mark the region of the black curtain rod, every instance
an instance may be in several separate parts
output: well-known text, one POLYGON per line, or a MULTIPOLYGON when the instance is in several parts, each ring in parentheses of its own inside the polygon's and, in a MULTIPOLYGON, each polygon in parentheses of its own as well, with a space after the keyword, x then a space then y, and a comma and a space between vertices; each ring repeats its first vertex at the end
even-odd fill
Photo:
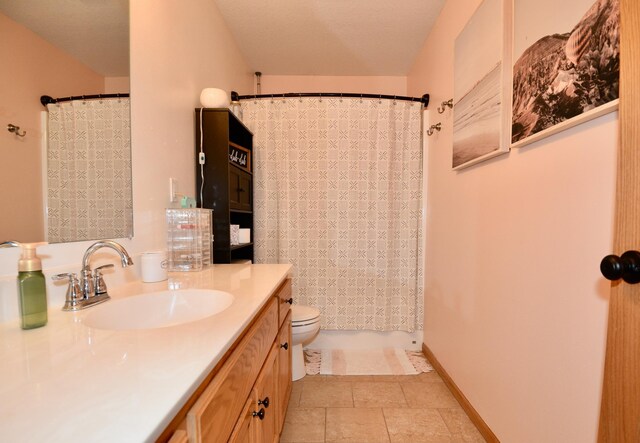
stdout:
POLYGON ((90 95, 74 96, 59 98, 53 98, 49 96, 45 95, 40 97, 40 101, 43 106, 45 106, 49 104, 63 102, 77 100, 95 99, 108 98, 123 98, 131 96, 129 93, 115 93, 113 94, 104 94, 90 95))
POLYGON ((429 103, 429 94, 425 94, 421 97, 396 96, 392 95, 369 94, 349 93, 286 93, 282 94, 272 94, 250 95, 241 95, 237 96, 238 100, 272 98, 280 98, 319 97, 332 97, 363 98, 386 99, 419 102, 427 107, 429 103))

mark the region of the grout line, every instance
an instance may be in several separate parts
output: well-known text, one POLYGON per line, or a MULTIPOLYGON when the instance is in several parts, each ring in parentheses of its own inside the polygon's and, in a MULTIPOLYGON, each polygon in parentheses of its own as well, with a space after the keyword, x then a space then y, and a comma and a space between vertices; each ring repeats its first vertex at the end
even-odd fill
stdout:
MULTIPOLYGON (((437 411, 437 412, 440 417, 444 423, 450 434, 453 435, 453 432, 451 428, 445 419, 445 417, 441 414, 440 410, 441 408, 433 408, 437 411)), ((446 408, 442 408, 443 409, 445 409, 446 408)))
POLYGON ((382 416, 383 414, 383 419, 385 423, 385 428, 387 432, 387 435, 389 439, 389 442, 393 441, 391 439, 391 438, 388 427, 388 422, 387 424, 386 416, 384 412, 384 408, 381 408, 382 416))
POLYGON ((324 436, 323 441, 326 443, 327 439, 327 422, 328 408, 325 407, 324 409, 325 413, 325 419, 324 436))
POLYGON ((356 408, 355 401, 353 385, 353 382, 349 382, 351 392, 352 402, 352 406, 354 409, 356 408))

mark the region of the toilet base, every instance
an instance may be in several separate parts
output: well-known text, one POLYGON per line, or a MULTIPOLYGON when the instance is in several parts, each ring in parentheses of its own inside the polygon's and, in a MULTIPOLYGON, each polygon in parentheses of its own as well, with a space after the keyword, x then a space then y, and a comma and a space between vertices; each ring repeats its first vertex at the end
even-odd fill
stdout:
POLYGON ((303 348, 302 344, 297 344, 292 347, 292 380, 294 381, 298 380, 302 378, 306 375, 306 370, 304 361, 303 348))

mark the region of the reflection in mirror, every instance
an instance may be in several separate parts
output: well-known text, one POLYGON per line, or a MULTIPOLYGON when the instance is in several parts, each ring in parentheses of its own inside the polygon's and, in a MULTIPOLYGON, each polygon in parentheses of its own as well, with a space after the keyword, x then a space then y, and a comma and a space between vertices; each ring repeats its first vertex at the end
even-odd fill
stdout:
POLYGON ((73 101, 49 105, 46 109, 40 102, 40 96, 65 97, 129 92, 129 0, 19 0, 0 0, 0 57, 4 61, 0 74, 0 159, 3 166, 0 175, 0 206, 5 212, 0 219, 0 240, 61 242, 132 236, 131 167, 129 102, 125 98, 73 101), (5 129, 10 125, 18 126, 27 133, 22 137, 5 129))

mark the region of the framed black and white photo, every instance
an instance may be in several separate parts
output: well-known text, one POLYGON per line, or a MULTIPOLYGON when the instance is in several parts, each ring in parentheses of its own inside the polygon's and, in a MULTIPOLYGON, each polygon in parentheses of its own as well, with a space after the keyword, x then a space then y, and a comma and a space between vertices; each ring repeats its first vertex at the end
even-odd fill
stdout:
POLYGON ((455 40, 454 61, 454 77, 453 138, 452 166, 455 170, 464 168, 509 151, 510 147, 509 132, 510 109, 511 39, 511 0, 484 0, 479 6, 455 40))
POLYGON ((620 55, 619 48, 619 0, 514 0, 514 25, 512 131, 512 147, 520 147, 617 109, 618 104, 620 55))

